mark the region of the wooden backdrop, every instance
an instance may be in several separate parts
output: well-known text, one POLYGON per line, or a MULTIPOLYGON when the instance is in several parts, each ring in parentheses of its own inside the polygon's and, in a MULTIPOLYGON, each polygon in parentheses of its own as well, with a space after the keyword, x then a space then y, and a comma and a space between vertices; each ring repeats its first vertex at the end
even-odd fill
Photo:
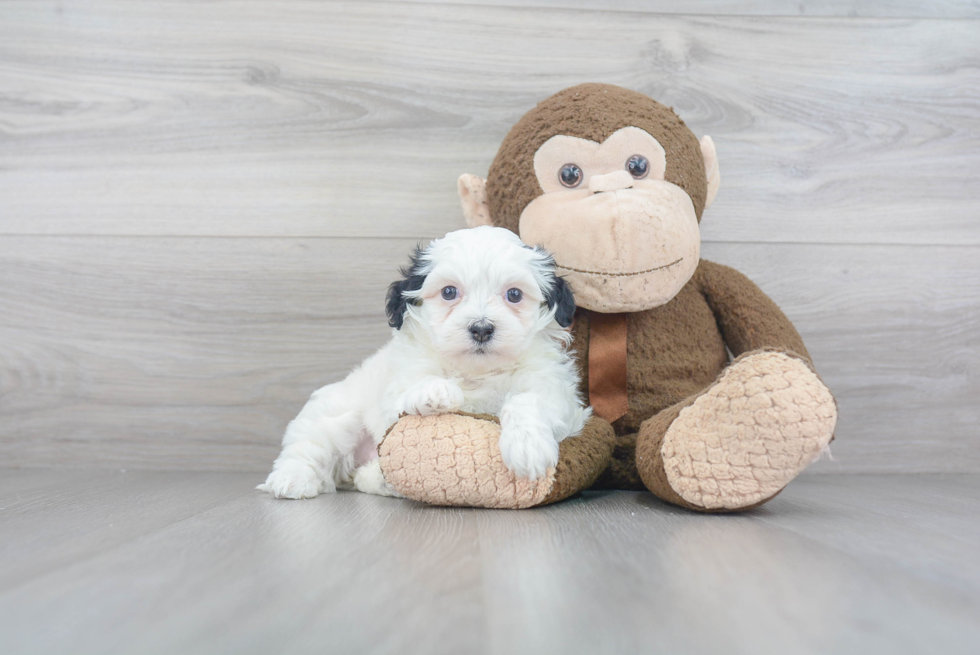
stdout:
POLYGON ((723 188, 702 222, 705 257, 738 267, 762 286, 797 324, 842 408, 833 460, 816 464, 817 473, 979 471, 980 462, 980 2, 743 0, 673 3, 572 0, 454 2, 175 1, 0 2, 0 465, 266 470, 287 422, 315 387, 337 379, 386 339, 383 292, 413 244, 463 226, 454 181, 464 171, 483 175, 508 127, 541 98, 577 82, 600 81, 631 87, 671 104, 697 133, 713 135, 721 159, 723 188))

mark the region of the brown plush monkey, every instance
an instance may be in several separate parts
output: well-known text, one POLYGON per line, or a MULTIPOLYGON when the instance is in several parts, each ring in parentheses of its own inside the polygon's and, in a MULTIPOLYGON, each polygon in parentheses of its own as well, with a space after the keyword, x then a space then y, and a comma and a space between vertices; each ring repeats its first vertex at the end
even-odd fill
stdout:
POLYGON ((608 85, 586 84, 560 91, 527 113, 508 133, 484 181, 468 174, 459 179, 460 196, 469 225, 492 224, 515 230, 527 243, 548 248, 574 292, 578 309, 572 330, 588 397, 597 416, 579 436, 562 442, 559 464, 544 481, 518 480, 501 465, 493 418, 456 415, 405 418, 395 425, 379 449, 385 477, 404 495, 431 503, 500 507, 526 507, 556 501, 589 486, 649 490, 662 499, 698 511, 734 511, 756 506, 772 498, 821 453, 832 438, 837 416, 835 400, 815 373, 800 335, 775 304, 736 270, 700 259, 699 219, 716 194, 720 180, 714 145, 709 136, 699 140, 672 110, 639 93, 608 85))

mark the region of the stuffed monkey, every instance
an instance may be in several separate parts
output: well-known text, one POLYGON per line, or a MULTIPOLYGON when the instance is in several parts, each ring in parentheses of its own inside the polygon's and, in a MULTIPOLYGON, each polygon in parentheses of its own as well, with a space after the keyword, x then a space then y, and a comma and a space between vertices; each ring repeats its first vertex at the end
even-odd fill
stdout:
POLYGON ((752 282, 736 270, 700 259, 699 220, 716 195, 720 179, 714 143, 707 136, 699 140, 671 109, 642 94, 610 85, 584 84, 557 93, 530 111, 509 131, 485 180, 466 174, 458 180, 461 200, 468 225, 492 224, 514 230, 526 243, 547 248, 575 294, 574 348, 581 364, 583 388, 596 415, 580 436, 562 441, 559 463, 546 479, 532 482, 515 478, 500 462, 494 417, 455 415, 402 418, 378 449, 385 478, 402 494, 425 502, 491 507, 528 507, 558 500, 587 487, 646 489, 667 502, 704 512, 745 510, 770 500, 819 455, 832 439, 837 416, 836 401, 817 375, 800 336, 779 308, 752 282))

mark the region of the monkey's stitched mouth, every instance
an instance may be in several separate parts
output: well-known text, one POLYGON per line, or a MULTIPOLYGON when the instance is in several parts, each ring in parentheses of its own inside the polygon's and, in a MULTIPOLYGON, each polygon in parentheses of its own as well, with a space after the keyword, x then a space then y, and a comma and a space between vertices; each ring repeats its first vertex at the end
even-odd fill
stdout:
POLYGON ((612 273, 600 271, 593 271, 568 267, 556 262, 556 267, 566 270, 585 274, 609 277, 624 277, 641 275, 669 268, 681 262, 685 258, 681 257, 671 263, 641 271, 625 273, 612 273))

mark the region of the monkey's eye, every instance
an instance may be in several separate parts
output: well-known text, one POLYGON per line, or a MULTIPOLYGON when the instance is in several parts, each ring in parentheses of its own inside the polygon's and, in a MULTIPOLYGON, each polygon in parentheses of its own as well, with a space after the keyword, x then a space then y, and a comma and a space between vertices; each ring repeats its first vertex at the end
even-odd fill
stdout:
POLYGON ((507 300, 512 303, 516 304, 520 302, 523 298, 523 294, 521 290, 516 288, 512 288, 507 291, 507 300))
POLYGON ((576 164, 570 163, 563 166, 559 172, 559 178, 562 185, 569 188, 577 187, 581 182, 583 177, 582 170, 576 164))
POLYGON ((646 176, 649 170, 649 162, 647 158, 641 155, 633 155, 626 163, 626 169, 635 179, 640 179, 646 176))
POLYGON ((456 298, 458 294, 457 288, 453 286, 447 286, 442 289, 441 294, 442 298, 447 301, 452 300, 456 298))

